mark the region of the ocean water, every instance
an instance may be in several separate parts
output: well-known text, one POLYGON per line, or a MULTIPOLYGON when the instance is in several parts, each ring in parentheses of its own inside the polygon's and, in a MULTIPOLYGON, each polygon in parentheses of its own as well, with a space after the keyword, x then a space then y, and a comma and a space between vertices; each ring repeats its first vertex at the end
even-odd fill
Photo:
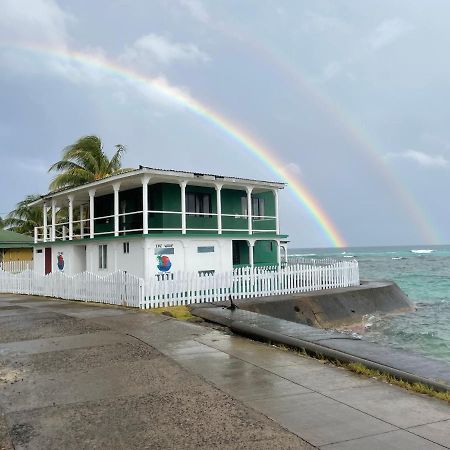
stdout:
POLYGON ((364 318, 362 333, 365 339, 389 345, 393 347, 414 351, 436 359, 450 361, 450 246, 410 246, 406 247, 379 247, 336 249, 290 249, 289 254, 302 255, 309 258, 328 256, 341 258, 354 257, 359 263, 361 280, 394 280, 415 304, 417 311, 401 315, 383 316, 375 315, 364 318))

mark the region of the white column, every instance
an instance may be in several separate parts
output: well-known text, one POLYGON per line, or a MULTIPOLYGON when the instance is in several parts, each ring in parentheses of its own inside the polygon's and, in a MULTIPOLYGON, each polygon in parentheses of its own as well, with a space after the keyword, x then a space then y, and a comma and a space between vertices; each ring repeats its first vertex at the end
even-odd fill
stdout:
POLYGON ((80 238, 83 239, 84 237, 84 205, 80 205, 80 238))
POLYGON ((143 221, 143 234, 148 234, 148 184, 150 179, 150 175, 144 175, 142 178, 142 199, 143 221))
POLYGON ((43 226, 44 230, 43 237, 43 242, 47 242, 47 225, 48 227, 47 218, 47 203, 44 202, 43 207, 43 226))
POLYGON ((90 217, 89 215, 90 231, 90 239, 94 238, 94 203, 95 193, 95 189, 91 189, 93 190, 89 190, 89 204, 90 208, 89 211, 90 217))
POLYGON ((222 184, 217 183, 215 186, 216 190, 217 204, 217 220, 218 234, 222 234, 222 213, 221 194, 221 190, 223 186, 222 184))
POLYGON ((248 232, 249 234, 253 234, 252 227, 252 200, 251 195, 253 188, 251 187, 246 187, 247 195, 247 204, 248 224, 248 232))
POLYGON ((73 203, 74 197, 73 195, 69 195, 68 197, 68 201, 69 221, 69 240, 73 240, 73 203))
POLYGON ((279 190, 275 189, 273 191, 275 203, 275 208, 276 226, 276 233, 278 236, 280 232, 279 215, 279 206, 278 195, 278 191, 279 190))
POLYGON ((181 202, 182 222, 182 234, 186 234, 186 187, 187 183, 186 181, 182 181, 181 183, 180 181, 181 193, 181 202))
POLYGON ((281 266, 281 245, 280 241, 275 242, 277 243, 277 260, 278 266, 281 266))
POLYGON ((114 196, 114 236, 118 236, 119 234, 119 195, 120 183, 115 183, 113 184, 114 196))
POLYGON ((56 240, 56 207, 57 205, 55 200, 52 200, 51 205, 52 205, 51 214, 51 240, 54 241, 56 240))
POLYGON ((34 243, 36 244, 38 241, 38 228, 36 227, 34 227, 34 243))
POLYGON ((249 263, 252 268, 254 267, 254 244, 256 243, 248 241, 249 253, 249 263))
POLYGON ((63 225, 62 228, 62 239, 65 241, 67 237, 67 229, 66 225, 63 225))

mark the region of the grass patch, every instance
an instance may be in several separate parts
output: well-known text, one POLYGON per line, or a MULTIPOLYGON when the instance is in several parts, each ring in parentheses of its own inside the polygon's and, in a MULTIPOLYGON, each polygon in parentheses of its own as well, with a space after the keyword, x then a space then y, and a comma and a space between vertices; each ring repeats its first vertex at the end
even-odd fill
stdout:
POLYGON ((445 401, 450 404, 450 391, 441 392, 421 383, 412 383, 396 377, 388 373, 369 368, 360 363, 346 363, 333 359, 329 358, 322 354, 313 353, 301 348, 293 347, 283 344, 278 344, 272 343, 271 345, 283 350, 291 352, 303 357, 311 357, 318 360, 323 363, 327 363, 344 368, 364 377, 376 379, 380 381, 395 385, 414 392, 427 395, 445 401))
POLYGON ((412 383, 398 378, 390 374, 369 368, 360 363, 350 363, 342 365, 351 371, 363 376, 373 378, 395 385, 399 386, 408 390, 434 397, 435 397, 450 403, 450 391, 442 392, 436 391, 427 385, 420 383, 412 383))
POLYGON ((152 313, 161 314, 181 320, 191 320, 195 318, 190 312, 187 306, 174 306, 170 307, 166 307, 154 308, 145 310, 152 313))

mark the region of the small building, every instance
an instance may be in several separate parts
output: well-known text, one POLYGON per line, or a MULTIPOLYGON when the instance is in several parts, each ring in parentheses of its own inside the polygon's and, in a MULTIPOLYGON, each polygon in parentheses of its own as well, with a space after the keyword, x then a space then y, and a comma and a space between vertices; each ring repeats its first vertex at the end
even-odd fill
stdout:
POLYGON ((3 263, 17 261, 31 261, 33 257, 33 239, 32 237, 7 230, 0 230, 0 263, 3 263))
POLYGON ((225 272, 243 266, 279 265, 286 254, 287 236, 280 233, 278 205, 278 192, 286 186, 282 183, 198 173, 142 167, 137 169, 72 188, 51 192, 43 196, 31 206, 41 205, 44 210, 44 223, 35 229, 34 267, 37 272, 43 274, 60 271, 70 275, 85 271, 102 274, 122 270, 147 280, 180 271, 197 272, 201 274, 225 272), (57 212, 63 207, 68 208, 68 222, 60 222, 57 212))

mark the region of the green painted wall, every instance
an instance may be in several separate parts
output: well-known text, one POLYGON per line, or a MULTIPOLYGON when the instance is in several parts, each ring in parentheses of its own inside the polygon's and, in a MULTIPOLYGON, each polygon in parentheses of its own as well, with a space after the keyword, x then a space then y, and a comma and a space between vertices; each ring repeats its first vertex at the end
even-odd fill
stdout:
MULTIPOLYGON (((246 199, 246 192, 242 190, 222 189, 221 193, 222 205, 222 214, 232 214, 232 216, 222 216, 222 228, 236 233, 243 232, 238 230, 247 230, 248 225, 247 218, 235 217, 242 214, 242 198, 246 199)), ((149 210, 166 211, 176 211, 181 212, 181 189, 179 185, 167 183, 158 183, 149 185, 148 192, 149 210)), ((211 233, 210 229, 217 229, 217 216, 199 216, 187 215, 186 222, 188 228, 196 228, 205 230, 188 231, 189 234, 198 234, 211 233)), ((181 228, 181 214, 155 213, 149 213, 149 228, 181 228)), ((119 192, 119 203, 122 213, 122 202, 126 201, 126 213, 142 209, 142 192, 141 188, 119 192)), ((114 201, 113 193, 95 198, 95 216, 113 215, 114 201)), ((211 213, 217 213, 217 200, 215 188, 187 185, 186 192, 206 193, 211 195, 211 213)), ((129 230, 142 228, 142 218, 140 213, 126 216, 125 223, 120 218, 120 228, 129 230)), ((274 197, 272 192, 254 194, 254 197, 264 198, 265 215, 275 215, 274 197)), ((253 219, 253 228, 256 232, 260 230, 268 230, 275 231, 276 227, 275 219, 253 219)), ((114 228, 114 218, 95 220, 95 232, 112 232, 114 228)), ((150 233, 170 233, 174 230, 163 231, 159 230, 150 230, 150 233)))
MULTIPOLYGON (((246 191, 241 190, 223 189, 221 190, 222 210, 222 214, 227 214, 240 215, 243 213, 241 199, 242 197, 246 198, 247 196, 246 191)), ((222 228, 230 230, 248 230, 248 225, 247 218, 239 218, 223 216, 222 219, 222 228)))
POLYGON ((276 241, 256 241, 254 248, 254 265, 261 265, 265 264, 276 265, 277 263, 277 245, 276 241))

